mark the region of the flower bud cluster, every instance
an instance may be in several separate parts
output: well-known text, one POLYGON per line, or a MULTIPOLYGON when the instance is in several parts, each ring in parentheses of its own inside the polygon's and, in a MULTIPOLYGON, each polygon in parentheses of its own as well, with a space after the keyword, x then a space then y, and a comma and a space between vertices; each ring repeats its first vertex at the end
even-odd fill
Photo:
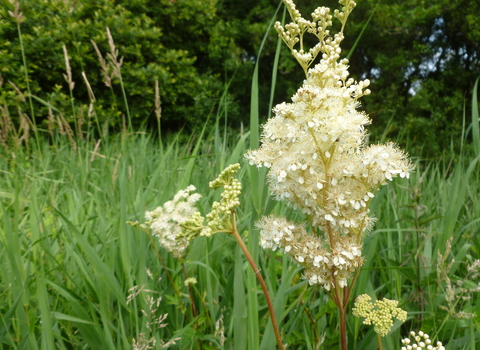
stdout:
POLYGON ((374 304, 370 302, 371 298, 369 295, 365 294, 362 295, 358 296, 355 302, 355 306, 352 310, 353 315, 357 317, 361 317, 365 318, 362 324, 370 325, 374 324, 374 331, 382 337, 388 334, 393 326, 393 317, 405 323, 407 316, 407 312, 397 307, 398 305, 398 301, 389 299, 377 300, 374 304))
MULTIPOLYGON (((308 71, 307 78, 292 99, 292 103, 280 103, 273 110, 275 115, 264 124, 260 148, 247 153, 250 164, 269 168, 267 176, 271 192, 275 199, 286 201, 295 208, 301 208, 318 234, 311 237, 319 241, 317 245, 327 250, 332 254, 352 245, 361 249, 361 237, 373 227, 374 220, 369 214, 369 204, 378 188, 396 177, 408 177, 412 166, 405 153, 392 143, 366 146, 368 135, 364 127, 371 122, 366 114, 357 110, 360 97, 370 94, 368 79, 358 82, 349 77, 348 60, 340 59, 343 31, 332 36, 320 38, 322 56, 320 62, 308 71)), ((339 270, 337 266, 330 265, 330 277, 326 279, 323 274, 314 274, 307 268, 305 275, 311 283, 317 283, 328 286, 324 281, 339 279, 339 284, 344 285, 343 272, 353 270, 349 268, 339 270)), ((330 11, 320 7, 314 12, 313 19, 323 21, 325 29, 330 23, 330 11)), ((340 0, 345 9, 336 13, 338 18, 345 19, 356 4, 350 0, 340 0)), ((306 23, 297 16, 289 32, 290 38, 302 32, 301 23, 306 23)), ((305 264, 305 266, 313 269, 314 265, 305 264)), ((262 235, 266 234, 267 229, 262 229, 262 235)), ((288 11, 293 12, 291 3, 288 11)))
POLYGON ((284 3, 293 21, 284 27, 277 21, 274 26, 279 35, 289 48, 306 73, 309 67, 313 62, 319 53, 322 52, 325 45, 325 39, 329 34, 328 27, 332 25, 332 16, 329 8, 323 7, 317 8, 312 14, 313 21, 309 21, 303 18, 292 0, 283 0, 284 3), (304 41, 303 37, 306 32, 315 35, 320 42, 308 50, 303 46, 304 41), (299 50, 294 48, 297 43, 301 43, 299 50))
POLYGON ((425 332, 420 331, 416 334, 413 330, 410 334, 410 337, 402 339, 401 341, 404 346, 401 347, 401 350, 413 350, 417 349, 438 350, 446 350, 442 343, 438 341, 434 344, 431 340, 428 334, 424 333, 425 332))
POLYGON ((234 177, 241 165, 237 163, 229 166, 221 172, 217 178, 209 183, 210 188, 215 189, 222 187, 225 189, 222 193, 220 202, 213 202, 211 212, 207 214, 205 218, 198 212, 194 213, 189 219, 182 223, 182 228, 180 236, 188 240, 193 239, 198 236, 204 236, 208 237, 217 232, 231 232, 232 228, 232 215, 236 207, 240 205, 239 196, 241 193, 241 183, 234 177), (204 225, 205 219, 207 224, 204 225))
POLYGON ((339 4, 343 5, 342 10, 343 11, 339 11, 337 8, 334 12, 334 16, 340 20, 342 24, 342 26, 344 26, 346 22, 349 15, 352 11, 356 5, 355 1, 351 0, 339 0, 339 4))
POLYGON ((334 16, 339 19, 342 24, 342 31, 334 37, 337 45, 331 45, 331 38, 329 38, 330 31, 327 28, 331 26, 333 17, 330 13, 330 9, 325 7, 319 7, 311 14, 313 21, 309 21, 303 18, 292 0, 283 0, 284 3, 293 21, 284 27, 277 21, 274 26, 279 35, 289 48, 306 73, 308 69, 320 52, 323 52, 325 56, 331 55, 332 48, 334 53, 339 55, 341 51, 339 45, 343 38, 342 32, 348 17, 356 4, 353 0, 340 0, 339 3, 343 5, 342 11, 334 10, 334 16), (303 37, 306 32, 315 35, 319 42, 307 51, 304 45, 304 41, 303 37), (301 43, 299 50, 294 48, 297 43, 301 43))
POLYGON ((172 200, 167 202, 162 206, 157 207, 156 209, 145 214, 146 222, 140 227, 151 230, 153 236, 157 238, 160 244, 170 252, 177 258, 181 259, 185 256, 186 250, 189 243, 187 239, 178 239, 181 229, 180 225, 189 220, 196 210, 195 203, 201 198, 201 194, 193 193, 196 189, 192 184, 184 190, 179 191, 172 200))
POLYGON ((241 193, 241 184, 234 176, 240 168, 240 164, 237 163, 229 166, 221 172, 217 179, 209 183, 210 188, 215 189, 220 187, 224 187, 224 192, 221 194, 222 198, 218 207, 219 212, 224 215, 229 213, 236 208, 240 204, 239 200, 239 196, 241 193))
POLYGON ((190 277, 188 278, 184 281, 184 285, 186 286, 193 285, 197 284, 197 279, 194 277, 190 277))

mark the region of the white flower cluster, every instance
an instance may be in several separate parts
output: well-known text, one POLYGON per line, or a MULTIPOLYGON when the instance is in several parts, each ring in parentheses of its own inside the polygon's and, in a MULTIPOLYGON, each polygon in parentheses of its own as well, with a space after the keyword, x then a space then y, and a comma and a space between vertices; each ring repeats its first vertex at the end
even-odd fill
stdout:
POLYGON ((362 265, 363 261, 361 254, 361 246, 357 244, 352 240, 343 240, 338 242, 332 250, 326 249, 320 240, 314 235, 306 231, 304 227, 288 221, 284 218, 272 217, 264 217, 256 224, 260 229, 262 233, 260 243, 264 249, 270 249, 274 250, 279 249, 289 255, 299 264, 305 266, 304 277, 312 284, 321 284, 324 289, 328 291, 333 287, 333 279, 335 278, 340 287, 346 286, 349 274, 362 265))
POLYGON ((196 202, 201 198, 201 195, 196 193, 190 193, 196 190, 195 186, 191 185, 184 190, 179 191, 172 200, 167 202, 162 206, 157 207, 156 209, 145 214, 146 222, 141 227, 151 230, 153 236, 157 237, 160 244, 170 252, 177 258, 184 258, 187 247, 189 243, 187 239, 178 239, 178 236, 181 231, 181 224, 188 220, 197 210, 195 206, 196 202))
MULTIPOLYGON (((360 246, 362 234, 371 229, 374 221, 369 215, 369 203, 377 189, 397 176, 408 177, 412 166, 405 153, 392 144, 366 146, 367 134, 364 127, 371 122, 364 112, 357 111, 359 98, 370 93, 368 80, 356 82, 349 76, 347 59, 340 59, 340 45, 344 34, 340 32, 333 37, 327 36, 321 43, 322 58, 318 64, 309 70, 303 85, 292 98, 293 103, 281 103, 274 108, 275 116, 264 125, 260 149, 247 153, 250 164, 270 168, 267 175, 271 192, 277 200, 285 200, 305 213, 314 227, 319 227, 325 237, 315 236, 311 237, 320 241, 316 244, 333 253, 343 247, 360 246)), ((354 5, 354 1, 340 0, 341 4, 349 8, 334 14, 345 19, 354 5)), ((327 16, 328 12, 323 8, 318 8, 316 17, 327 16)), ((295 23, 300 23, 299 14, 290 9, 296 16, 295 23)), ((339 273, 336 267, 330 271, 331 276, 339 273)), ((315 277, 307 273, 311 283, 315 283, 315 277)), ((324 284, 323 276, 317 283, 324 284)), ((266 235, 264 228, 261 234, 266 235)))
POLYGON ((401 341, 404 346, 401 347, 401 350, 427 349, 428 350, 445 350, 445 348, 441 342, 438 340, 434 346, 429 336, 429 335, 421 331, 417 333, 413 331, 409 335, 413 338, 413 342, 410 337, 402 339, 401 341))

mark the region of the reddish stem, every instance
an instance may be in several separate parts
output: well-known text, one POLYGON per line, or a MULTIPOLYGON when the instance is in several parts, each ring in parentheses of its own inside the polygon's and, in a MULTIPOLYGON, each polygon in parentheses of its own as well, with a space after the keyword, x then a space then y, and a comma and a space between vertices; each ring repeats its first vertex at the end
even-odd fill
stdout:
POLYGON ((255 262, 249 252, 246 246, 240 236, 237 230, 236 225, 235 213, 232 214, 233 222, 233 228, 231 232, 240 246, 243 252, 250 264, 263 290, 268 305, 271 321, 272 319, 272 324, 277 341, 278 346, 280 350, 284 350, 284 348, 275 315, 272 302, 266 285, 255 262))

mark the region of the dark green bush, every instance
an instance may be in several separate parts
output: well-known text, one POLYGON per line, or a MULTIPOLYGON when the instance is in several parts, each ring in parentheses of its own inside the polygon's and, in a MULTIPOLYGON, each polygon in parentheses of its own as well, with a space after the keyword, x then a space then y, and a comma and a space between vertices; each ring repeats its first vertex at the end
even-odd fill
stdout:
MULTIPOLYGON (((137 127, 143 123, 155 121, 154 106, 155 81, 158 80, 162 104, 162 118, 168 127, 177 128, 189 123, 194 124, 204 121, 223 91, 223 83, 221 77, 199 61, 198 52, 208 53, 210 44, 215 47, 220 60, 229 53, 221 48, 224 42, 212 43, 209 35, 203 37, 215 16, 215 1, 162 1, 158 2, 140 1, 119 2, 104 0, 78 1, 72 6, 61 1, 34 0, 22 1, 20 10, 27 19, 20 25, 27 64, 31 94, 53 105, 71 121, 73 117, 68 83, 62 77, 66 72, 63 44, 67 48, 73 77, 75 105, 88 105, 90 101, 85 82, 81 75, 84 71, 96 97, 96 110, 100 123, 107 122, 114 126, 120 126, 122 113, 127 117, 127 109, 122 96, 120 80, 114 77, 112 87, 105 86, 98 57, 90 40, 96 43, 105 59, 110 50, 105 27, 109 28, 123 62, 121 73, 133 125, 137 127), (190 34, 198 47, 195 51, 181 37, 190 34), (180 33, 174 46, 172 40, 176 31, 180 33)), ((29 111, 28 101, 22 102, 17 98, 13 86, 6 82, 12 82, 23 94, 27 95, 27 88, 22 60, 22 55, 16 22, 7 11, 14 11, 14 6, 5 1, 0 13, 2 20, 0 28, 1 45, 0 58, 3 80, 2 97, 9 107, 10 114, 14 115, 15 105, 19 103, 24 111, 29 111)), ((34 114, 38 125, 48 117, 47 106, 33 98, 34 114)))

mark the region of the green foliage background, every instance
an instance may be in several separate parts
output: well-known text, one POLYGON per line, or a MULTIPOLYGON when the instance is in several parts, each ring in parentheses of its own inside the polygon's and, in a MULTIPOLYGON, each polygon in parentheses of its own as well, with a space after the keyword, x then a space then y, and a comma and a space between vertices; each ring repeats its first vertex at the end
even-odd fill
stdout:
MULTIPOLYGON (((226 100, 229 125, 236 129, 248 124, 251 78, 260 45, 268 24, 279 5, 279 0, 244 1, 222 0, 139 0, 129 1, 93 0, 65 1, 25 0, 19 4, 27 20, 21 25, 32 93, 63 111, 69 121, 75 118, 68 110, 70 104, 68 86, 61 77, 65 72, 62 44, 66 45, 70 56, 77 103, 89 105, 88 94, 80 72, 86 73, 97 99, 96 107, 99 120, 119 127, 126 108, 119 102, 120 90, 118 80, 111 89, 105 89, 97 57, 91 43, 95 41, 104 55, 108 50, 105 27, 110 28, 120 55, 124 57, 122 73, 134 126, 155 125, 154 102, 155 79, 159 81, 162 104, 162 128, 166 131, 176 131, 182 128, 194 130, 202 126, 217 109, 225 87, 229 86, 226 100)), ((385 137, 398 138, 408 144, 412 152, 432 157, 451 147, 452 140, 457 140, 462 130, 462 107, 480 73, 480 35, 479 4, 476 0, 426 2, 418 0, 364 0, 359 2, 347 26, 344 53, 351 54, 351 73, 355 79, 369 78, 373 82, 371 95, 362 102, 373 120, 373 140, 385 137)), ((25 94, 26 85, 16 24, 8 13, 14 7, 8 0, 2 0, 0 11, 0 67, 3 80, 1 95, 14 112, 16 104, 22 104, 10 82, 12 82, 25 94)), ((272 28, 263 47, 259 70, 260 114, 264 119, 268 113, 273 60, 277 47, 277 34, 272 28)), ((303 80, 302 72, 283 46, 275 93, 275 103, 288 100, 303 80)), ((296 5, 305 17, 318 6, 338 7, 335 1, 298 0, 296 5)), ((46 107, 35 100, 35 119, 39 125, 47 116, 46 107)), ((281 20, 282 10, 276 16, 281 20)))

